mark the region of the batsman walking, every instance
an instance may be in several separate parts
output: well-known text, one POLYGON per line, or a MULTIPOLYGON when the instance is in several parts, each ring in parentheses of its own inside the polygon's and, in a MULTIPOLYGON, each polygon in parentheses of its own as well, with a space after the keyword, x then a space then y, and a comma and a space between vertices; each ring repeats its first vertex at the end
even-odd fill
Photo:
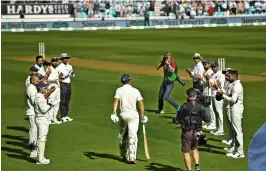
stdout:
POLYGON ((111 115, 111 119, 113 123, 117 123, 120 119, 120 129, 119 138, 120 152, 122 157, 130 164, 136 164, 137 146, 138 140, 137 133, 139 125, 139 114, 136 107, 137 101, 139 104, 141 115, 141 121, 144 125, 149 119, 144 115, 144 106, 143 99, 138 89, 131 86, 132 81, 131 77, 127 74, 123 74, 121 77, 121 81, 123 86, 116 89, 116 92, 114 97, 113 112, 111 115), (120 103, 120 116, 118 117, 116 112, 119 101, 120 103))

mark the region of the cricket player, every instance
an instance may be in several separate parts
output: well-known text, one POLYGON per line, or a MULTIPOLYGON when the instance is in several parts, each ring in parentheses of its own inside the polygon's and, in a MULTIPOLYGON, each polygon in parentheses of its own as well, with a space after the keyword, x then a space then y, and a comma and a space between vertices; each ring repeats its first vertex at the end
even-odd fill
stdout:
POLYGON ((30 74, 27 78, 25 82, 26 90, 27 88, 30 84, 30 80, 31 76, 37 76, 38 72, 38 70, 40 69, 36 68, 34 65, 30 67, 30 74))
POLYGON ((36 62, 35 67, 38 68, 38 73, 42 75, 44 78, 46 75, 46 73, 43 65, 44 61, 43 56, 39 55, 37 56, 36 57, 36 62))
MULTIPOLYGON (((27 106, 26 115, 28 116, 29 120, 29 142, 31 150, 30 155, 31 158, 37 157, 37 126, 35 120, 35 113, 34 108, 35 102, 35 98, 37 94, 37 91, 36 86, 39 82, 39 80, 37 76, 31 76, 30 79, 30 83, 26 90, 27 98, 27 106)), ((31 68, 32 70, 32 67, 31 68)))
POLYGON ((216 98, 217 89, 218 90, 223 89, 225 81, 225 76, 219 68, 219 65, 217 61, 215 61, 211 63, 211 67, 214 73, 210 79, 209 82, 210 82, 212 97, 212 104, 211 117, 214 118, 216 117, 215 111, 217 113, 218 123, 215 131, 211 131, 210 133, 217 136, 222 135, 224 135, 223 118, 223 99, 219 101, 216 98))
POLYGON ((229 70, 229 74, 228 75, 230 82, 232 86, 231 94, 224 94, 223 91, 219 90, 218 93, 221 94, 224 99, 227 100, 230 105, 231 115, 231 120, 233 128, 235 132, 235 134, 233 134, 233 145, 231 146, 235 148, 231 152, 226 154, 227 156, 235 158, 243 158, 245 157, 243 149, 243 141, 242 122, 244 108, 243 103, 243 87, 241 83, 238 79, 238 71, 234 70, 229 70))
POLYGON ((114 124, 120 120, 120 131, 119 135, 120 145, 120 152, 122 157, 130 164, 136 164, 137 146, 138 140, 137 133, 139 125, 139 115, 136 106, 136 102, 140 103, 139 104, 141 115, 141 123, 147 123, 148 119, 144 114, 144 106, 143 99, 138 89, 132 87, 132 81, 131 77, 127 74, 123 74, 121 77, 121 81, 123 86, 116 89, 116 92, 114 98, 113 112, 111 115, 111 119, 114 124), (119 102, 120 104, 120 117, 117 116, 117 108, 119 102))
POLYGON ((186 70, 192 79, 193 81, 193 88, 195 88, 201 91, 202 92, 203 92, 203 88, 202 83, 203 75, 205 70, 204 69, 202 62, 201 63, 202 58, 199 53, 195 53, 193 57, 191 58, 193 59, 195 63, 193 67, 193 68, 192 72, 191 69, 186 69, 186 70))
MULTIPOLYGON (((230 103, 226 100, 224 100, 224 108, 227 115, 228 134, 228 136, 226 140, 222 140, 222 143, 229 145, 233 144, 232 143, 232 140, 233 136, 232 136, 234 132, 232 125, 231 118, 231 114, 230 103)), ((229 75, 229 71, 234 69, 230 68, 226 68, 226 69, 221 72, 225 75, 225 80, 224 88, 220 90, 224 91, 222 92, 225 94, 231 95, 232 88, 232 84, 230 82, 229 75)), ((230 146, 228 148, 224 148, 226 151, 231 152, 233 152, 229 150, 235 148, 230 146)))
POLYGON ((68 54, 64 53, 61 56, 60 60, 62 60, 62 62, 58 67, 59 74, 60 88, 60 106, 61 120, 63 123, 68 121, 72 121, 73 119, 68 116, 69 109, 69 105, 71 97, 72 92, 71 89, 71 78, 75 76, 74 71, 72 65, 69 64, 68 61, 71 57, 68 54))
MULTIPOLYGON (((206 60, 202 61, 202 62, 205 71, 202 78, 203 92, 203 96, 211 96, 211 89, 209 81, 212 76, 214 73, 212 69, 211 68, 210 62, 209 60, 206 60)), ((211 115, 211 122, 209 122, 209 124, 204 125, 203 128, 208 129, 216 129, 216 119, 215 115, 211 115)), ((214 113, 212 104, 212 100, 211 103, 209 107, 210 111, 210 113, 214 113)))
POLYGON ((51 122, 53 124, 61 124, 61 122, 57 120, 57 115, 59 110, 60 104, 60 89, 59 76, 59 72, 57 67, 57 63, 59 59, 57 57, 53 57, 51 60, 51 66, 48 67, 46 72, 48 84, 48 89, 52 88, 50 87, 55 87, 56 89, 49 97, 48 102, 51 104, 53 104, 53 106, 52 110, 49 111, 51 122))
POLYGON ((45 149, 45 145, 47 138, 49 127, 49 120, 50 122, 49 113, 49 109, 50 111, 53 107, 53 106, 47 103, 47 98, 45 97, 46 89, 47 85, 45 83, 41 82, 39 82, 36 86, 38 92, 35 99, 35 105, 34 107, 36 115, 36 118, 35 118, 38 129, 38 160, 36 164, 49 164, 50 162, 50 160, 45 158, 44 155, 45 149))

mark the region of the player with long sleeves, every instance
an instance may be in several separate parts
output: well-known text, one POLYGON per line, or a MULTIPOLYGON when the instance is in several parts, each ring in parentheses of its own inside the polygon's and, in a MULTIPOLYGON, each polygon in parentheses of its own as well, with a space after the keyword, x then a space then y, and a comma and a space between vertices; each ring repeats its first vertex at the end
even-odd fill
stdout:
POLYGON ((244 108, 243 103, 243 87, 241 83, 238 79, 238 72, 235 70, 230 70, 229 72, 229 76, 230 82, 232 85, 232 90, 230 95, 226 94, 224 94, 222 90, 217 93, 222 94, 223 99, 227 100, 230 105, 231 115, 232 125, 235 132, 235 134, 233 134, 233 145, 234 149, 232 152, 228 153, 227 152, 227 156, 235 158, 243 158, 245 157, 243 149, 243 140, 242 121, 244 108))
POLYGON ((213 61, 215 62, 212 62, 211 67, 214 72, 214 73, 210 79, 210 83, 212 95, 212 102, 210 108, 212 108, 211 113, 212 118, 216 118, 216 116, 215 111, 217 114, 218 122, 216 130, 210 132, 211 134, 219 136, 220 135, 224 135, 223 116, 223 99, 221 100, 217 100, 216 97, 217 90, 223 89, 223 88, 225 81, 225 76, 219 68, 219 65, 217 61, 213 61))
POLYGON ((48 89, 52 88, 50 87, 54 87, 56 88, 54 92, 49 96, 48 101, 51 104, 53 104, 53 106, 52 110, 49 111, 49 113, 52 125, 53 124, 60 124, 61 122, 57 120, 57 115, 59 110, 60 104, 60 88, 59 77, 59 73, 57 65, 57 63, 59 59, 55 57, 54 56, 51 60, 51 66, 48 67, 46 73, 47 77, 48 89))
POLYGON ((121 77, 121 81, 123 86, 116 89, 116 92, 114 98, 113 112, 111 116, 112 123, 120 122, 120 126, 119 141, 121 157, 125 160, 130 164, 136 164, 137 146, 138 140, 137 133, 139 125, 139 114, 136 107, 136 103, 138 102, 140 107, 141 117, 141 123, 147 123, 148 119, 144 114, 144 106, 143 99, 138 89, 131 86, 132 81, 131 77, 127 74, 123 74, 121 77), (120 115, 118 118, 117 113, 117 107, 120 102, 120 115))
POLYGON ((38 160, 36 164, 49 164, 50 162, 50 160, 45 158, 44 156, 45 148, 45 144, 47 140, 47 136, 48 134, 50 117, 49 116, 49 112, 52 108, 53 106, 48 104, 47 102, 47 98, 45 97, 46 89, 47 85, 45 83, 41 82, 40 82, 36 85, 38 92, 35 99, 35 105, 34 107, 36 115, 36 118, 35 118, 38 129, 38 160))

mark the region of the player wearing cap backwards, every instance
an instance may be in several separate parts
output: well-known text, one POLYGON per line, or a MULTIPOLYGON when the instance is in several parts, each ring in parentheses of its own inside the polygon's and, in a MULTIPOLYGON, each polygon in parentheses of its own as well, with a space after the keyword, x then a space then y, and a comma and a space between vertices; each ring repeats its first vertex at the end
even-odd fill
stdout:
POLYGON ((234 70, 229 70, 229 75, 228 73, 229 80, 232 85, 232 89, 230 94, 225 94, 223 91, 219 90, 218 93, 219 94, 226 100, 227 100, 230 106, 231 114, 231 120, 234 132, 233 137, 232 145, 230 145, 234 148, 229 153, 225 154, 230 157, 237 158, 243 158, 245 157, 243 149, 243 140, 242 121, 244 108, 243 103, 243 87, 239 79, 238 78, 238 71, 234 70))
MULTIPOLYGON (((36 86, 38 92, 35 98, 34 108, 36 115, 36 117, 35 118, 38 129, 38 160, 36 164, 49 164, 50 162, 50 160, 45 158, 44 155, 45 149, 45 145, 47 138, 49 127, 49 120, 50 122, 49 114, 49 110, 51 110, 53 106, 52 105, 47 103, 47 97, 45 97, 46 91, 47 93, 46 89, 47 85, 45 83, 41 82, 39 82, 36 86)), ((52 94, 52 91, 48 91, 51 92, 52 94)), ((53 87, 52 90, 54 90, 53 87)))
POLYGON ((215 61, 211 63, 211 67, 214 73, 210 79, 210 83, 212 96, 212 104, 213 110, 211 110, 211 116, 214 117, 215 117, 215 112, 216 110, 218 121, 218 123, 215 131, 211 131, 210 133, 214 135, 224 135, 223 118, 223 99, 219 100, 216 99, 217 90, 223 89, 225 81, 225 76, 219 68, 219 65, 217 61, 215 61))
POLYGON ((121 81, 123 86, 116 89, 116 92, 114 98, 113 112, 111 115, 111 119, 113 123, 120 122, 120 131, 119 135, 120 145, 120 152, 122 157, 130 164, 136 164, 137 146, 138 140, 137 133, 139 125, 139 114, 136 107, 136 102, 140 103, 139 104, 141 115, 141 123, 147 123, 148 119, 144 114, 144 106, 143 99, 138 89, 132 87, 132 81, 131 77, 127 74, 123 74, 121 77, 121 81), (117 106, 120 101, 120 119, 118 118, 117 113, 117 106))
POLYGON ((58 67, 59 74, 60 88, 60 105, 61 121, 64 122, 70 121, 74 120, 72 119, 68 116, 69 110, 69 104, 71 97, 71 77, 75 77, 74 72, 72 65, 68 64, 68 59, 72 58, 68 55, 69 54, 63 53, 59 59, 63 61, 62 62, 58 67))
POLYGON ((48 87, 49 90, 51 87, 55 87, 56 88, 54 92, 49 96, 48 102, 51 104, 53 104, 53 107, 49 114, 50 115, 51 123, 54 124, 60 124, 61 122, 57 120, 57 117, 56 117, 58 113, 60 104, 60 88, 59 77, 58 64, 57 64, 59 59, 57 57, 53 57, 51 60, 51 66, 48 67, 46 72, 48 87))

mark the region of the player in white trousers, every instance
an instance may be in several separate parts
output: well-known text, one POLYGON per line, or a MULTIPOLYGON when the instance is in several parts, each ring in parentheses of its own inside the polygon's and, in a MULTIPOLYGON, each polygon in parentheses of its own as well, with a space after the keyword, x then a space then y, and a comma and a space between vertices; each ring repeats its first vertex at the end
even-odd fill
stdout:
POLYGON ((113 112, 111 116, 112 123, 117 123, 120 119, 120 129, 119 138, 120 152, 122 157, 130 164, 136 164, 137 148, 138 140, 137 133, 139 125, 139 114, 136 107, 136 103, 138 102, 140 107, 141 119, 141 123, 147 123, 148 119, 144 114, 144 106, 143 99, 138 89, 131 86, 132 81, 131 77, 127 74, 123 74, 121 78, 121 83, 122 81, 123 86, 116 89, 116 92, 114 98, 113 112), (116 112, 119 101, 120 103, 120 116, 118 117, 116 112))
MULTIPOLYGON (((228 135, 226 140, 222 140, 222 143, 229 145, 231 145, 233 136, 233 129, 231 120, 231 116, 230 103, 226 100, 224 100, 224 106, 225 112, 227 115, 227 121, 228 131, 228 135)), ((220 90, 224 91, 222 92, 225 94, 231 95, 232 88, 232 84, 230 82, 229 75, 229 71, 234 69, 230 68, 226 68, 226 69, 221 72, 225 75, 225 80, 224 88, 220 90)), ((226 151, 231 152, 230 149, 234 149, 231 147, 227 148, 224 148, 226 151)))
MULTIPOLYGON (((39 80, 37 76, 31 76, 30 79, 30 83, 27 88, 26 90, 27 98, 27 104, 26 115, 28 116, 29 122, 29 144, 31 149, 30 156, 31 158, 37 157, 37 126, 35 120, 35 112, 34 110, 35 98, 37 94, 36 84, 37 85, 39 81, 39 80)), ((33 68, 31 67, 31 69, 35 69, 33 68)))
POLYGON ((54 56, 51 60, 51 66, 48 67, 46 73, 47 77, 48 89, 52 88, 50 87, 55 87, 55 91, 49 96, 48 101, 51 104, 53 104, 53 106, 52 110, 49 111, 49 113, 52 125, 53 124, 61 124, 61 122, 57 120, 57 115, 59 110, 60 104, 60 89, 59 76, 59 72, 57 68, 57 63, 59 59, 55 57, 54 56))
MULTIPOLYGON (((208 60, 204 60, 202 63, 204 67, 205 73, 204 71, 202 80, 203 90, 203 95, 206 96, 211 96, 211 89, 209 81, 212 76, 214 73, 212 69, 211 70, 210 61, 208 60)), ((215 115, 211 115, 211 122, 203 126, 202 127, 206 129, 216 129, 216 119, 215 115)), ((212 102, 211 100, 211 103, 209 107, 210 111, 210 113, 214 113, 213 111, 212 102)))
POLYGON ((243 149, 243 141, 242 122, 244 108, 243 103, 243 87, 241 83, 238 79, 238 72, 235 70, 230 70, 228 75, 229 75, 230 82, 232 85, 232 90, 230 95, 226 94, 225 94, 221 91, 218 92, 223 95, 222 97, 229 102, 230 106, 231 114, 231 118, 232 124, 235 134, 233 134, 233 143, 232 147, 234 147, 235 148, 231 152, 226 154, 227 156, 235 158, 243 158, 245 157, 243 149))
POLYGON ((217 61, 215 61, 211 63, 211 67, 214 73, 210 79, 210 83, 212 95, 212 102, 210 108, 212 108, 212 110, 210 110, 212 119, 213 118, 216 118, 216 114, 214 113, 217 113, 218 124, 216 124, 216 130, 214 131, 209 132, 214 135, 224 135, 223 118, 223 99, 219 101, 217 100, 216 99, 216 94, 218 89, 219 91, 220 87, 222 90, 225 82, 225 76, 219 68, 219 65, 217 61))
POLYGON ((50 160, 45 158, 44 156, 45 148, 45 144, 47 140, 47 138, 49 127, 49 119, 50 121, 49 114, 49 110, 51 110, 53 106, 48 104, 44 94, 46 93, 46 89, 47 85, 45 83, 41 82, 39 82, 36 87, 37 87, 38 92, 35 99, 35 108, 36 118, 35 118, 38 129, 38 160, 36 164, 49 164, 50 162, 50 160))

